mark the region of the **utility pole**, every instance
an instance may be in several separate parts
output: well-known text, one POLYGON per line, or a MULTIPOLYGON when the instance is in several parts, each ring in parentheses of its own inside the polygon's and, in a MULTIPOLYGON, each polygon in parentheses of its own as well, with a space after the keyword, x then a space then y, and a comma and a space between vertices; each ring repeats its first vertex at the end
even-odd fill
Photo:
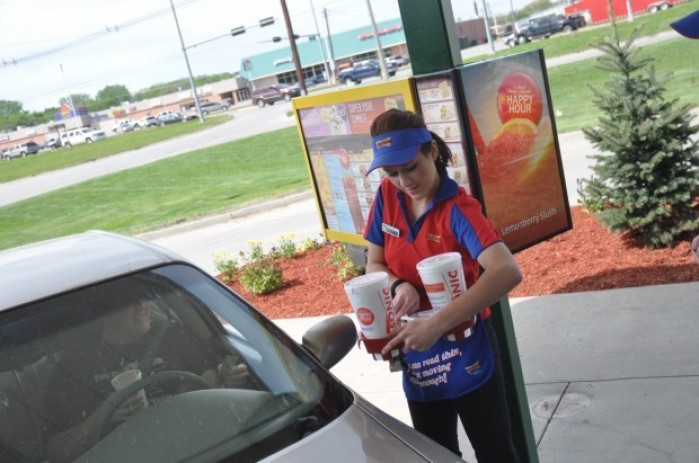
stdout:
POLYGON ((67 78, 66 78, 62 64, 59 64, 60 69, 63 76, 66 89, 67 96, 67 100, 71 107, 71 112, 70 116, 71 118, 78 115, 77 110, 74 105, 72 98, 72 96, 69 90, 67 78))
POLYGON ((492 3, 488 3, 488 6, 490 10, 490 14, 492 15, 494 22, 494 27, 495 33, 497 36, 498 32, 497 15, 493 12, 492 5, 492 3))
POLYGON ((309 0, 311 7, 314 21, 315 25, 321 53, 323 60, 324 67, 327 80, 330 82, 330 74, 329 70, 327 57, 325 53, 325 49, 323 45, 322 38, 319 27, 317 19, 315 10, 313 4, 313 0, 309 0))
POLYGON ((195 104, 197 112, 197 116, 200 122, 204 122, 204 119, 201 110, 198 94, 195 83, 192 73, 186 49, 181 31, 175 9, 173 2, 173 0, 169 0, 175 21, 179 37, 187 68, 190 82, 194 96, 195 104))
POLYGON ((629 22, 633 22, 634 21, 634 17, 631 0, 626 0, 627 14, 627 18, 629 22))
POLYGON ((327 35, 328 44, 332 70, 332 79, 330 82, 334 84, 335 82, 336 67, 332 42, 332 37, 330 31, 327 8, 323 8, 323 13, 325 18, 327 35))
POLYGON ((371 4, 371 0, 366 0, 368 10, 372 27, 372 28, 376 43, 379 63, 382 77, 383 80, 387 80, 388 76, 386 69, 385 59, 380 39, 376 25, 371 4))
POLYGON ((295 65, 296 73, 302 95, 307 95, 307 91, 299 57, 290 18, 285 0, 280 0, 286 25, 287 33, 289 38, 293 60, 295 65))
POLYGON ((491 53, 495 53, 494 43, 492 35, 490 29, 488 18, 488 12, 485 0, 481 0, 483 8, 483 15, 486 32, 487 41, 490 47, 491 53))

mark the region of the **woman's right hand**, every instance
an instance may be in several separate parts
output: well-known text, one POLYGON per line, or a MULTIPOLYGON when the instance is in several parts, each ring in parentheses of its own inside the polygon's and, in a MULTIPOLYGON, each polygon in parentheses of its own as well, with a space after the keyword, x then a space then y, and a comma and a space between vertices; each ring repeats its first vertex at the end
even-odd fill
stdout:
POLYGON ((395 292, 395 296, 392 300, 392 306, 398 320, 403 316, 413 314, 419 310, 420 297, 415 287, 408 282, 404 282, 396 286, 395 292))

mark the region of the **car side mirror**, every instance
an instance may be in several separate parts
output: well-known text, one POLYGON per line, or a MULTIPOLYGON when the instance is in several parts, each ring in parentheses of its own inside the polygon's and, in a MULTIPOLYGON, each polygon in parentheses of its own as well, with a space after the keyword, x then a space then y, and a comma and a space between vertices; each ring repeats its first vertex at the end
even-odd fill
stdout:
POLYGON ((305 332, 302 338, 302 345, 310 352, 328 369, 335 365, 347 355, 356 344, 357 340, 357 333, 356 328, 352 320, 347 315, 336 315, 324 319, 314 325, 305 332))

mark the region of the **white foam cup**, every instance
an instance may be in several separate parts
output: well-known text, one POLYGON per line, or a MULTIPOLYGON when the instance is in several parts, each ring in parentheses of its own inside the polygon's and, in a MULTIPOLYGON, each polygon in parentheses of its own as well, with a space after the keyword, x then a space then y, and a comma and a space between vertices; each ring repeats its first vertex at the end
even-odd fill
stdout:
POLYGON ((344 287, 360 326, 362 334, 369 339, 379 339, 387 337, 396 327, 396 320, 392 310, 389 281, 389 275, 385 272, 376 272, 353 278, 345 283, 344 287))
MULTIPOLYGON (((117 391, 124 389, 128 386, 142 379, 142 375, 141 371, 137 369, 128 370, 121 373, 114 377, 111 382, 114 389, 117 391)), ((142 401, 145 408, 148 405, 145 390, 141 389, 135 393, 142 401)))
POLYGON ((451 252, 436 255, 422 260, 417 265, 417 269, 426 291, 429 301, 434 311, 440 310, 452 300, 467 290, 462 264, 461 255, 457 252, 451 252))

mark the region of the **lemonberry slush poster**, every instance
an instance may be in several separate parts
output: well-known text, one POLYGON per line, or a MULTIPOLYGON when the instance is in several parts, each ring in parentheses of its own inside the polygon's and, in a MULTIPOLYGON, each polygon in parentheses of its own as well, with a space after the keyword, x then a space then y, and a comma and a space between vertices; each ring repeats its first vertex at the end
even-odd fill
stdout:
POLYGON ((514 253, 570 229, 572 225, 550 97, 542 52, 539 50, 463 66, 460 70, 467 122, 472 141, 471 146, 478 172, 478 194, 483 202, 486 214, 500 233, 504 241, 514 253))

